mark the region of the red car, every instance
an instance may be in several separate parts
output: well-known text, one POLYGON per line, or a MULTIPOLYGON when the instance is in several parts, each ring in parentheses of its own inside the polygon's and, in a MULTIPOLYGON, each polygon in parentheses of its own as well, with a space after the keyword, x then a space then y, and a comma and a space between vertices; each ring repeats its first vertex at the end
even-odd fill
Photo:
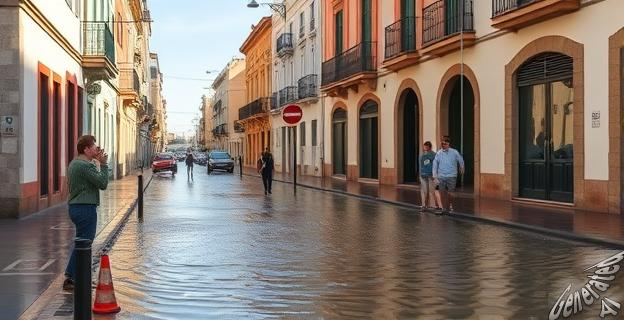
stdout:
POLYGON ((177 161, 173 154, 166 153, 161 153, 156 155, 153 159, 152 163, 152 167, 153 173, 168 171, 172 172, 174 176, 177 172, 177 161))

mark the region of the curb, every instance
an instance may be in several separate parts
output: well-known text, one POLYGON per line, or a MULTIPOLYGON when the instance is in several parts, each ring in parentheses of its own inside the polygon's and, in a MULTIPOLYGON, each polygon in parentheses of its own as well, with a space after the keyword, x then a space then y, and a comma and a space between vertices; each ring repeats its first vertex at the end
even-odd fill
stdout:
MULTIPOLYGON (((132 201, 121 215, 116 215, 114 219, 103 229, 93 242, 92 253, 93 251, 92 272, 97 271, 99 264, 101 255, 109 251, 125 225, 131 214, 137 206, 138 197, 132 201)), ((31 305, 28 309, 26 309, 18 319, 21 320, 31 320, 36 319, 44 313, 49 305, 59 293, 58 289, 64 281, 64 274, 61 272, 39 296, 31 305)), ((151 175, 143 190, 145 192, 152 181, 153 175, 151 175)))
MULTIPOLYGON (((450 214, 444 214, 443 216, 454 219, 461 220, 465 220, 479 222, 526 231, 542 235, 575 241, 617 249, 624 249, 624 241, 594 237, 570 232, 550 229, 543 227, 524 224, 515 222, 483 217, 456 211, 450 214)), ((299 183, 296 185, 309 189, 352 197, 374 202, 387 204, 410 209, 420 209, 419 206, 408 203, 383 199, 371 196, 355 194, 339 190, 329 189, 299 183)), ((293 184, 293 182, 279 179, 272 179, 275 181, 287 184, 293 184)), ((242 175, 259 178, 255 175, 245 173, 242 175)), ((424 213, 437 215, 426 210, 424 213)))

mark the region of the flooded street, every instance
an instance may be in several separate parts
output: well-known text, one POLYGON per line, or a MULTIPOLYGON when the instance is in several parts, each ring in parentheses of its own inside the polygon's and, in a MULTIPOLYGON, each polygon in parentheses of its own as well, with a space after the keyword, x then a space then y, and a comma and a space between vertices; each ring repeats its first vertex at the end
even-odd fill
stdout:
MULTIPOLYGON (((551 308, 569 283, 573 292, 589 281, 582 270, 612 256, 617 251, 492 225, 464 221, 445 216, 418 213, 408 209, 302 188, 293 197, 292 186, 275 182, 272 195, 264 196, 260 179, 221 173, 205 174, 205 167, 196 167, 195 182, 187 182, 184 173, 175 177, 155 176, 146 194, 144 221, 139 223, 134 216, 124 228, 110 254, 117 298, 123 310, 115 319, 203 319, 274 318, 335 319, 339 318, 404 319, 546 319, 551 308)), ((604 295, 617 302, 624 302, 622 275, 617 277, 604 295)), ((600 304, 598 300, 571 319, 599 318, 600 304)))

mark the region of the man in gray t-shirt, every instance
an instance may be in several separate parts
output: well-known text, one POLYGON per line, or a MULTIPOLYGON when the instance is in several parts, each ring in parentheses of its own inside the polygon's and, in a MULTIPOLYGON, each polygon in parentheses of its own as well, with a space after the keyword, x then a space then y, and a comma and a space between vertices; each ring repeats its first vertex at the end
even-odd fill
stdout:
POLYGON ((437 153, 433 163, 433 176, 437 185, 436 190, 436 198, 439 204, 441 203, 443 212, 452 210, 452 197, 455 190, 458 173, 463 175, 465 170, 463 157, 461 155, 457 150, 450 147, 450 138, 445 136, 441 141, 442 149, 437 152, 437 153))

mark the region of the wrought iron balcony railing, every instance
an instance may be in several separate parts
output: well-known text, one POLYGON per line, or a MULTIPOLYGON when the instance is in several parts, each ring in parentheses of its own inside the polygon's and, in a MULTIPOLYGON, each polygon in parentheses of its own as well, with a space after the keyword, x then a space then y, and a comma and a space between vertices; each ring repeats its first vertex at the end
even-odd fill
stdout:
POLYGON ((492 18, 514 10, 526 5, 530 4, 534 2, 540 1, 542 0, 492 0, 492 18))
POLYGON ((283 34, 279 36, 277 40, 276 47, 277 54, 281 56, 287 54, 292 53, 293 49, 293 41, 292 33, 283 33, 283 34))
POLYGON ((239 120, 242 120, 258 115, 268 112, 270 107, 270 97, 264 97, 256 100, 250 103, 239 109, 239 120))
POLYGON ((107 23, 103 22, 85 22, 83 25, 84 36, 83 51, 84 56, 105 56, 112 64, 116 64, 115 55, 115 47, 113 35, 107 23))
POLYGON ((279 96, 277 92, 273 92, 271 97, 270 106, 271 110, 274 110, 278 108, 279 106, 279 96))
POLYGON ((222 107, 222 100, 218 100, 213 106, 213 112, 214 114, 218 114, 221 111, 222 107))
POLYGON ((299 99, 303 99, 313 97, 318 97, 318 76, 315 74, 311 74, 306 76, 305 76, 298 80, 298 93, 299 99))
POLYGON ((297 92, 298 88, 294 86, 289 86, 284 88, 279 91, 279 106, 282 106, 289 103, 296 101, 298 96, 297 92))
POLYGON ((375 71, 377 65, 376 42, 362 42, 342 53, 327 61, 322 64, 322 85, 325 85, 342 80, 361 72, 375 71))
POLYGON ((451 1, 439 0, 424 8, 423 13, 423 43, 426 45, 442 40, 449 36, 457 34, 461 32, 474 32, 473 25, 473 7, 472 0, 459 0, 451 1))
POLYGON ((386 27, 385 32, 385 58, 387 59, 392 58, 404 53, 416 51, 416 17, 406 17, 386 27))
POLYGON ((244 127, 240 122, 236 121, 234 123, 234 131, 237 133, 241 133, 245 131, 244 127))

